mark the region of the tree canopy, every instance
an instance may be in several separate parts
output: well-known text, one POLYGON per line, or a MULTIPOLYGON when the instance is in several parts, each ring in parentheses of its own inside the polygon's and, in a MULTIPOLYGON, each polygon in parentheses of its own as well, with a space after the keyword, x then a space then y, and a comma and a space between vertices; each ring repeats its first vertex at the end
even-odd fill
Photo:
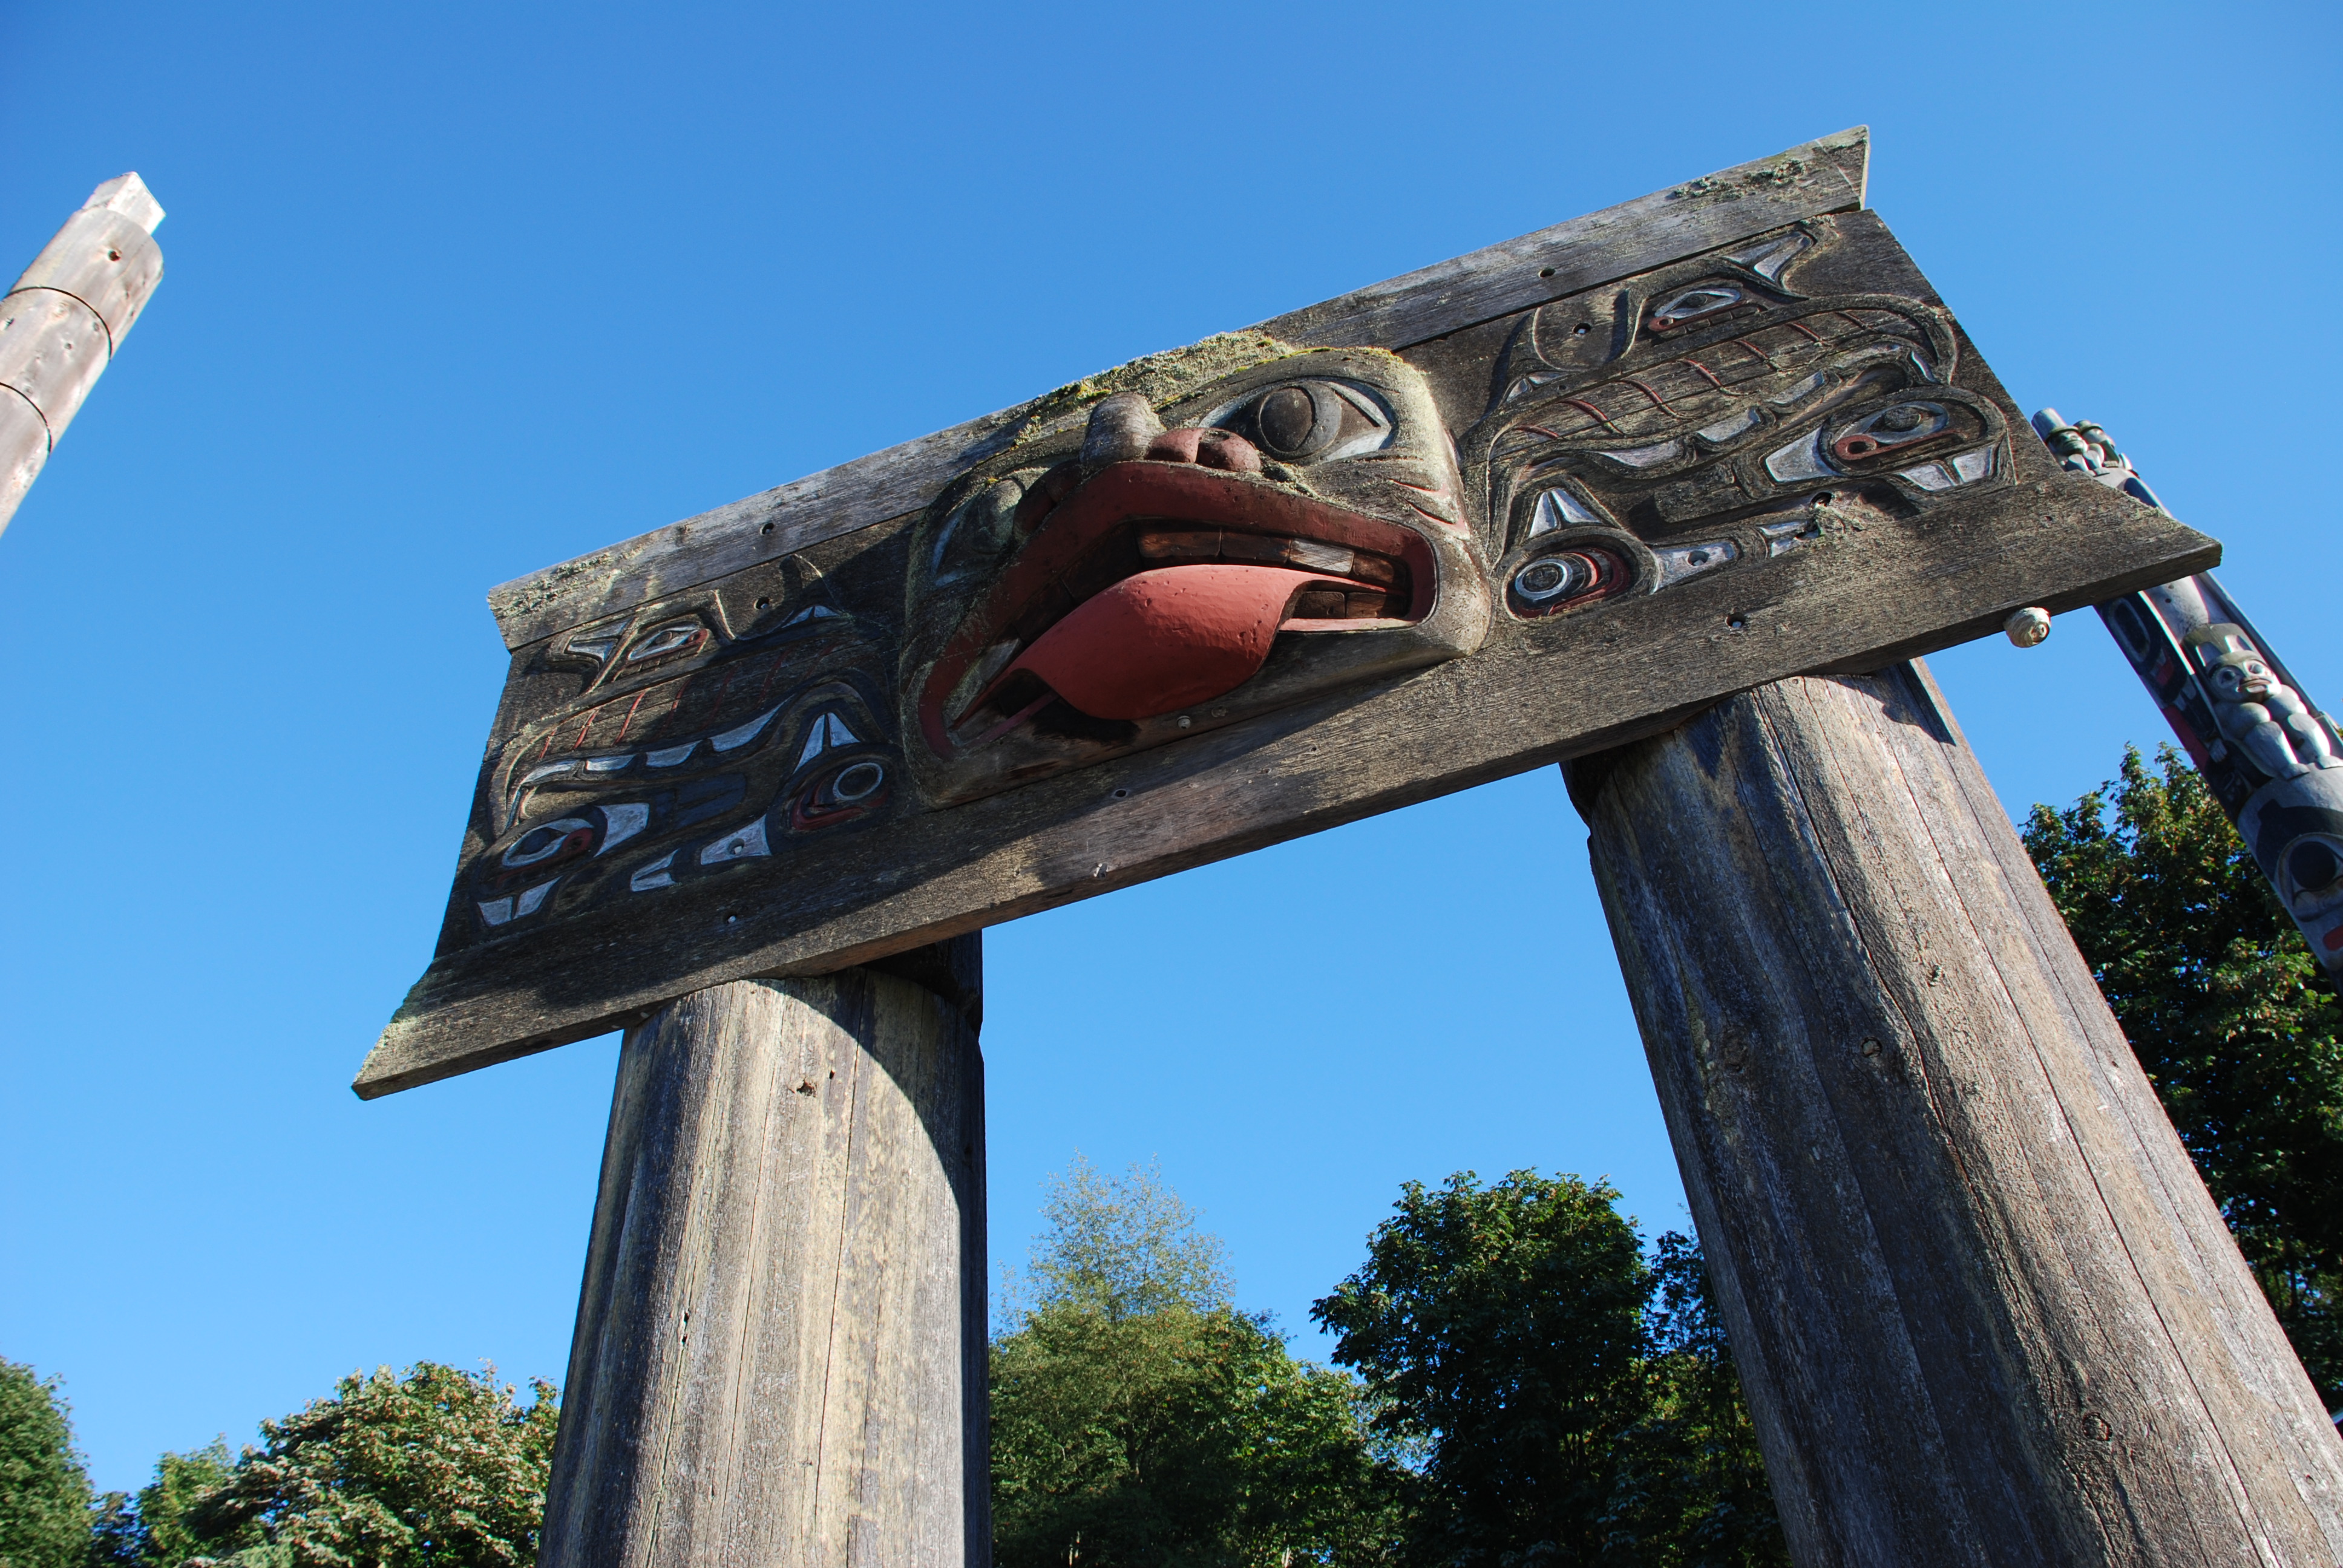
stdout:
POLYGON ((2023 833, 2028 850, 2156 1091, 2330 1412, 2343 1408, 2343 1021, 2332 980, 2319 968, 2217 802, 2179 753, 2166 745, 2153 766, 2128 748, 2118 776, 2062 812, 2037 804, 2023 833))
POLYGON ((1334 1361, 1359 1369, 1376 1404, 1375 1425, 1424 1454, 1407 1546, 1414 1561, 1449 1564, 1758 1564, 1787 1562, 1764 1473, 1695 1242, 1670 1233, 1648 1261, 1609 1184, 1518 1171, 1485 1188, 1467 1171, 1436 1189, 1408 1182, 1393 1215, 1370 1236, 1367 1263, 1314 1305, 1312 1315, 1340 1335, 1334 1361))
POLYGON ((1053 1180, 1019 1306, 991 1349, 991 1468, 995 1561, 1004 1567, 1177 1568, 1377 1562, 1393 1533, 1402 1473, 1373 1451, 1352 1379, 1294 1360, 1266 1319, 1234 1308, 1220 1248, 1151 1166, 1111 1178, 1078 1158, 1070 1173, 1053 1180))
POLYGON ((165 1455, 134 1506, 100 1513, 95 1532, 84 1525, 94 1560, 122 1568, 176 1568, 191 1562, 213 1562, 238 1568, 478 1568, 531 1564, 535 1559, 558 1409, 551 1384, 535 1380, 531 1404, 519 1405, 513 1386, 498 1384, 492 1369, 476 1373, 426 1362, 399 1375, 386 1368, 341 1379, 334 1396, 261 1427, 262 1443, 230 1462, 224 1442, 188 1453, 165 1455))
POLYGON ((86 1471, 73 1444, 69 1411, 55 1379, 40 1380, 32 1367, 0 1360, 0 1568, 79 1568, 88 1545, 91 1491, 86 1471))

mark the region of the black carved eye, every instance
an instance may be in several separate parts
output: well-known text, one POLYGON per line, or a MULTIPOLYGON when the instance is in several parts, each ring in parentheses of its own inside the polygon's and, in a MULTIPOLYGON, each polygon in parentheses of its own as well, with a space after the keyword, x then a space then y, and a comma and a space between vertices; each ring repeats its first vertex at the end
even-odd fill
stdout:
POLYGON ((1214 411, 1203 423, 1234 428, 1250 437, 1266 457, 1291 463, 1331 461, 1382 448, 1393 438, 1393 418, 1374 395, 1342 383, 1312 379, 1279 384, 1246 401, 1214 411))

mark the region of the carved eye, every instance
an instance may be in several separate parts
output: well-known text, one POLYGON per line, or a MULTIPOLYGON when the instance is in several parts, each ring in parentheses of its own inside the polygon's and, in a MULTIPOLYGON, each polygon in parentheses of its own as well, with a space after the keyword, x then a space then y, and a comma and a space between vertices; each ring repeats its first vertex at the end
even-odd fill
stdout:
POLYGON ((1513 612, 1530 618, 1548 616, 1614 597, 1632 586, 1633 570, 1613 551, 1594 543, 1531 559, 1515 571, 1507 586, 1513 612))
POLYGON ((1690 323, 1739 305, 1746 297, 1744 289, 1725 284, 1704 284, 1679 292, 1653 308, 1650 324, 1655 328, 1664 330, 1690 323))
POLYGON ((698 651, 708 640, 708 630, 697 621, 689 619, 667 623, 645 631, 628 649, 623 663, 632 666, 667 658, 698 651))
POLYGON ((859 818, 884 803, 890 794, 888 770, 883 761, 865 756, 850 760, 820 777, 799 796, 792 813, 794 826, 801 830, 859 818))
POLYGON ((1951 427, 1951 415, 1943 406, 1928 402, 1908 402, 1893 405, 1855 423, 1831 443, 1832 455, 1845 462, 1859 461, 1887 450, 1906 447, 1936 436, 1951 427))
POLYGON ((1393 418, 1372 393, 1342 383, 1312 379, 1289 382, 1272 387, 1247 402, 1226 407, 1207 417, 1205 424, 1232 427, 1246 435, 1265 455, 1285 462, 1322 462, 1352 457, 1387 447, 1393 436, 1393 418))
POLYGON ((512 843, 500 857, 502 864, 510 868, 520 868, 582 852, 592 843, 594 826, 580 819, 566 818, 535 828, 512 843))

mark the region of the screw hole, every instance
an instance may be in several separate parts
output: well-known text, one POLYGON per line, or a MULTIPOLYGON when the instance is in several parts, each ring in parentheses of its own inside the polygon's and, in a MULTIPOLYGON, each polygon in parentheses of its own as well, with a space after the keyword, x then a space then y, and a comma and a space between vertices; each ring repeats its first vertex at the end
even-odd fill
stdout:
POLYGON ((737 913, 727 913, 724 918, 726 924, 738 923, 739 917, 737 913))
POLYGON ((1122 799, 1129 798, 1130 790, 1126 788, 1117 788, 1111 793, 1114 799, 1122 799))
POLYGON ((1550 266, 1541 268, 1539 275, 1542 278, 1551 277, 1555 275, 1556 268, 1550 266))
POLYGON ((1578 324, 1574 330, 1574 336, 1583 337, 1588 334, 1592 329, 1590 323, 1583 322, 1578 324))
POLYGON ((756 608, 761 609, 769 608, 771 600, 768 598, 759 598, 756 602, 756 608))
POLYGON ((774 532, 775 523, 769 521, 762 526, 760 532, 765 535, 769 535, 774 532))
POLYGON ((122 254, 116 249, 109 249, 106 256, 110 261, 119 261, 122 254))
POLYGON ((1746 618, 1739 614, 1735 614, 1728 617, 1725 623, 1728 629, 1737 632, 1746 629, 1746 618))
POLYGON ((1834 493, 1826 490, 1815 494, 1812 499, 1812 504, 1815 506, 1828 506, 1834 501, 1834 493))

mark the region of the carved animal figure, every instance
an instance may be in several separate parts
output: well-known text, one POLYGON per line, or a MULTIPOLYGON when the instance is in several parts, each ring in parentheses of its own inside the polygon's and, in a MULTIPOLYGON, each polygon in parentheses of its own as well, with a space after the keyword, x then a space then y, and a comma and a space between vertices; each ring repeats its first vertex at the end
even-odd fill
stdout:
POLYGON ((2318 718, 2292 689, 2284 683, 2247 641, 2240 628, 2207 628, 2207 632, 2220 633, 2219 645, 2226 648, 2206 672, 2206 683, 2214 700, 2215 717, 2226 739, 2237 746, 2250 761, 2273 779, 2295 778, 2319 769, 2343 768, 2343 763, 2318 718))

